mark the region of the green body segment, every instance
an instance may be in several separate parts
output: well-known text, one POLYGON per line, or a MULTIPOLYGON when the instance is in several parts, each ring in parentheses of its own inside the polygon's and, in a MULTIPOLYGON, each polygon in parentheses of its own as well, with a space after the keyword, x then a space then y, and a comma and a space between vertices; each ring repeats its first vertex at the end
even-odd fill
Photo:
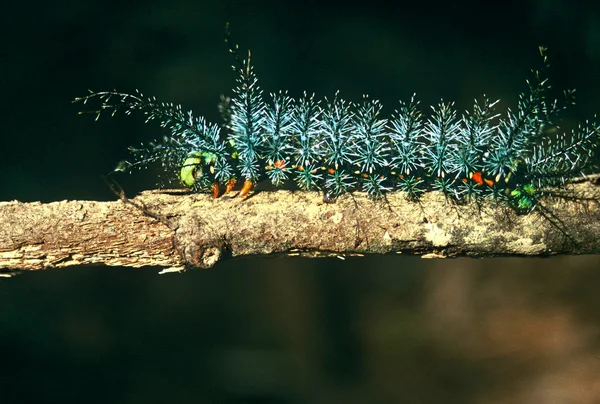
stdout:
MULTIPOLYGON (((207 171, 214 177, 214 165, 216 162, 217 156, 213 153, 206 151, 199 152, 198 150, 193 152, 189 153, 185 160, 183 161, 180 172, 180 180, 183 185, 189 188, 193 188, 205 174, 202 166, 207 166, 209 170, 207 171)), ((214 178, 210 180, 213 182, 214 178)))
POLYGON ((533 184, 526 184, 522 186, 511 191, 510 194, 511 198, 513 198, 513 203, 516 208, 522 212, 529 212, 535 207, 536 203, 536 192, 535 188, 533 184))
POLYGON ((202 175, 202 154, 199 152, 191 152, 187 157, 182 164, 180 175, 180 180, 183 185, 190 188, 195 184, 198 177, 202 175))

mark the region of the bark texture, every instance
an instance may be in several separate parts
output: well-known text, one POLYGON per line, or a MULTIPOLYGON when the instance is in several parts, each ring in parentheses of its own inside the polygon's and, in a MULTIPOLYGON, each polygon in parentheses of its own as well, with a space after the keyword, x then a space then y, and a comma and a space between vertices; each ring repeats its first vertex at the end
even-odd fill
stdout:
POLYGON ((92 264, 138 267, 159 265, 169 271, 193 267, 210 267, 227 256, 283 254, 310 256, 339 256, 378 253, 405 253, 433 257, 523 255, 536 256, 565 253, 574 254, 600 252, 600 192, 597 186, 586 183, 575 185, 576 195, 591 199, 577 202, 553 199, 543 201, 545 208, 528 215, 517 215, 511 209, 488 202, 461 206, 448 201, 439 192, 426 193, 419 202, 408 201, 403 193, 390 193, 385 201, 373 201, 360 194, 347 195, 332 204, 323 203, 321 194, 289 191, 260 192, 244 199, 228 196, 215 199, 208 195, 187 194, 175 191, 147 191, 131 200, 108 202, 82 201, 63 201, 44 204, 40 203, 0 202, 0 267, 4 270, 30 270, 92 264))

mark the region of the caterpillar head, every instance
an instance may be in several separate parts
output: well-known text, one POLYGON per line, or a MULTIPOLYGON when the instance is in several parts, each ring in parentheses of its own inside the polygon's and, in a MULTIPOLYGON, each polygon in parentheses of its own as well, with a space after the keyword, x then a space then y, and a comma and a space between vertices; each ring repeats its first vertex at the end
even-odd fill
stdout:
POLYGON ((207 179, 207 175, 214 176, 214 165, 216 161, 216 155, 206 151, 198 152, 200 151, 189 152, 186 158, 182 163, 179 177, 182 184, 189 188, 194 188, 201 184, 205 183, 207 179))

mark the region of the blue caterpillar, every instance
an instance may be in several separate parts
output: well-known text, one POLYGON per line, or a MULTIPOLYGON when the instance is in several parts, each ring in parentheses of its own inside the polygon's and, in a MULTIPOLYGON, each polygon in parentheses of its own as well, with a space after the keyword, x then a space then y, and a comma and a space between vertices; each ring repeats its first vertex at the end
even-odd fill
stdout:
POLYGON ((74 101, 85 103, 95 98, 102 103, 96 112, 124 110, 127 115, 137 110, 146 116, 146 121, 156 121, 169 132, 161 141, 149 143, 138 148, 131 147, 132 159, 121 163, 117 170, 128 171, 158 162, 175 175, 184 186, 198 192, 210 192, 215 197, 230 192, 241 182, 240 197, 244 197, 261 181, 267 179, 276 187, 294 183, 302 190, 321 190, 326 201, 356 190, 366 192, 371 198, 381 198, 388 192, 399 189, 415 200, 425 191, 436 190, 459 202, 488 197, 503 201, 520 213, 532 212, 542 196, 578 177, 594 173, 594 152, 600 142, 600 125, 588 121, 570 134, 556 132, 559 113, 574 102, 574 90, 565 92, 567 98, 562 102, 547 99, 549 84, 543 73, 548 66, 545 48, 539 48, 544 66, 528 82, 528 91, 520 96, 517 108, 501 114, 494 112, 497 102, 486 98, 476 101, 472 110, 458 116, 453 103, 441 102, 425 115, 414 96, 407 102, 401 102, 391 116, 384 117, 382 103, 365 96, 358 102, 344 101, 337 92, 333 97, 320 100, 306 93, 296 100, 284 92, 272 94, 265 100, 249 56, 243 59, 227 37, 230 51, 236 59, 237 86, 231 99, 223 97, 219 106, 223 121, 221 125, 209 123, 176 105, 158 102, 139 93, 93 92, 74 101))

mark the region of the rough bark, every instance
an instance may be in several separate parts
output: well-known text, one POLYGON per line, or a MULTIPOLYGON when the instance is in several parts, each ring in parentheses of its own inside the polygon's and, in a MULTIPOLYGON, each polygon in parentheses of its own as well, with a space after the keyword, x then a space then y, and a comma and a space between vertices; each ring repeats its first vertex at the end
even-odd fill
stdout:
POLYGON ((598 187, 587 183, 575 185, 576 194, 591 199, 577 202, 554 199, 543 200, 544 208, 528 215, 518 215, 510 209, 487 201, 479 204, 460 205, 447 201, 439 192, 426 193, 419 202, 410 202, 403 193, 390 193, 384 201, 373 201, 360 194, 348 195, 331 204, 323 203, 321 195, 314 193, 282 191, 257 193, 245 199, 228 196, 215 199, 207 195, 187 194, 175 191, 147 191, 132 199, 112 202, 68 201, 40 203, 0 202, 0 267, 4 270, 28 270, 94 264, 137 267, 160 266, 170 271, 193 267, 210 267, 223 258, 231 256, 281 254, 311 256, 337 256, 392 253, 418 254, 424 257, 487 256, 510 255, 529 256, 592 253, 600 252, 600 192, 598 187))

